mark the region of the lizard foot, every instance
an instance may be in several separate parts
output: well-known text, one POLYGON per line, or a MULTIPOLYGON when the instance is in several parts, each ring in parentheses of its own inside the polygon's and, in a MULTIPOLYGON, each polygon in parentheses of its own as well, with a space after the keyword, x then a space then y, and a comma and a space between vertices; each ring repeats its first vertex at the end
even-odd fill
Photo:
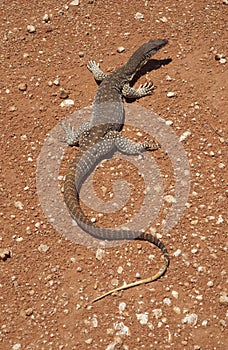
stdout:
POLYGON ((137 91, 140 95, 141 97, 151 94, 154 89, 155 88, 153 83, 151 82, 146 82, 145 84, 141 85, 140 86, 137 90, 137 91))

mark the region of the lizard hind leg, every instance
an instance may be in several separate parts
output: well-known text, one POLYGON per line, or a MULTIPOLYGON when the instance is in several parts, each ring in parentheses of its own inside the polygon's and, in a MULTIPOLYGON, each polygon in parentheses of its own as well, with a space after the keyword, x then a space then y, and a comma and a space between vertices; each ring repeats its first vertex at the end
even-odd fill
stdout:
POLYGON ((134 99, 143 97, 151 94, 154 89, 154 86, 152 82, 148 82, 143 85, 139 85, 141 86, 137 89, 136 89, 132 87, 128 84, 125 84, 122 90, 122 95, 126 98, 134 99))

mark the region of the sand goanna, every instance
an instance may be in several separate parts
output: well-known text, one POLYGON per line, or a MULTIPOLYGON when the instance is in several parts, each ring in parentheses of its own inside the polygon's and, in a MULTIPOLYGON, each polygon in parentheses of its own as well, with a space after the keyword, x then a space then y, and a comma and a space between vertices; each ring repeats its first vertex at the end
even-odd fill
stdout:
POLYGON ((132 88, 129 84, 136 73, 150 58, 154 54, 160 49, 168 43, 167 39, 151 40, 145 43, 136 50, 125 65, 108 75, 102 72, 97 64, 93 61, 89 61, 87 67, 93 74, 96 81, 101 82, 96 94, 94 102, 91 120, 82 124, 76 132, 69 126, 62 124, 66 134, 66 142, 71 146, 79 145, 80 151, 73 160, 67 173, 64 185, 64 199, 70 213, 73 218, 82 229, 98 239, 109 240, 128 240, 132 239, 148 241, 158 247, 162 251, 164 258, 164 264, 156 274, 152 276, 117 288, 109 291, 93 300, 96 301, 114 292, 153 281, 161 277, 166 271, 169 265, 169 258, 168 253, 163 243, 156 237, 145 232, 138 232, 120 229, 120 230, 100 228, 90 221, 82 210, 80 204, 80 189, 85 178, 92 172, 96 165, 110 153, 116 150, 129 154, 139 154, 144 151, 148 150, 152 151, 158 149, 159 145, 150 141, 139 142, 137 143, 131 141, 124 137, 120 132, 124 123, 124 111, 122 97, 139 98, 150 94, 153 88, 153 83, 147 83, 137 89, 132 88))

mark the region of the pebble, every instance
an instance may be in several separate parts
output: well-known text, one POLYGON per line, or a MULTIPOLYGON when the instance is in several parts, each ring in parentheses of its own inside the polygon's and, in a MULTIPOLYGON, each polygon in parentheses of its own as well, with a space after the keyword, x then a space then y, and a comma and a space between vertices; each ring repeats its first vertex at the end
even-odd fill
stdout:
POLYGON ((220 296, 219 300, 220 304, 228 304, 228 293, 224 291, 223 290, 220 294, 220 296))
POLYGON ((126 49, 122 46, 120 46, 117 48, 117 52, 120 53, 124 52, 125 50, 126 49))
POLYGON ((124 311, 126 307, 126 303, 125 302, 121 302, 119 305, 119 309, 120 313, 124 311))
POLYGON ((181 312, 180 308, 175 306, 174 305, 173 309, 176 314, 180 314, 181 312))
POLYGON ((98 248, 96 252, 96 259, 100 261, 103 259, 104 253, 105 252, 104 249, 98 248))
POLYGON ((164 200, 169 203, 176 203, 176 198, 174 196, 170 195, 166 195, 165 197, 164 195, 164 200))
POLYGON ((148 312, 144 312, 146 313, 136 314, 137 319, 142 325, 147 324, 148 320, 148 312))
POLYGON ((49 246, 48 246, 44 244, 40 244, 40 246, 38 248, 39 251, 42 252, 47 252, 49 250, 49 246))
POLYGON ((45 14, 42 19, 43 21, 47 23, 48 22, 50 21, 50 18, 48 14, 45 14))
POLYGON ((179 293, 177 291, 173 290, 171 293, 174 298, 177 299, 178 299, 179 293))
POLYGON ((142 13, 138 12, 137 12, 134 17, 137 21, 138 20, 144 19, 144 15, 142 13))
POLYGON ((12 350, 17 350, 21 349, 21 344, 19 343, 17 343, 12 346, 12 350))
POLYGON ((178 257, 181 253, 181 249, 177 249, 173 254, 173 256, 178 257))
POLYGON ((74 0, 69 4, 73 6, 78 6, 80 3, 80 1, 78 0, 74 0))
POLYGON ((164 304, 170 306, 171 305, 171 301, 170 298, 164 298, 163 301, 164 304))
POLYGON ((162 310, 160 309, 153 309, 152 311, 155 317, 158 318, 162 316, 162 310))
MULTIPOLYGON (((54 85, 59 86, 60 84, 60 79, 58 78, 56 78, 53 82, 54 85)), ((50 81, 49 83, 51 83, 50 81)))
POLYGON ((11 251, 7 248, 0 248, 0 260, 5 261, 12 256, 11 251))
POLYGON ((119 283, 117 278, 113 278, 111 281, 111 285, 115 287, 118 286, 118 282, 119 283))
POLYGON ((214 285, 213 281, 208 281, 207 284, 208 287, 213 287, 214 285))
POLYGON ((21 91, 26 91, 27 89, 27 84, 25 83, 21 83, 18 85, 18 89, 21 91))
POLYGON ((33 313, 33 308, 29 308, 25 310, 25 315, 27 316, 31 316, 33 313))
POLYGON ((72 105, 74 105, 74 101, 69 99, 64 100, 62 103, 61 101, 60 107, 66 107, 72 105))
POLYGON ((172 120, 168 120, 164 123, 168 126, 169 126, 173 125, 173 121, 172 120))
POLYGON ((168 20, 165 16, 161 18, 160 17, 160 21, 164 23, 168 22, 168 20))
POLYGON ((30 33, 35 33, 36 29, 35 26, 31 25, 28 25, 27 27, 27 31, 30 33))
POLYGON ((117 271, 120 275, 123 271, 123 267, 121 266, 119 266, 117 270, 117 271))
POLYGON ((67 99, 69 95, 67 91, 62 88, 59 90, 59 97, 62 99, 67 99))
POLYGON ((8 110, 10 111, 8 112, 13 112, 17 110, 16 106, 12 105, 14 106, 10 106, 8 110))
POLYGON ((15 201, 14 204, 15 207, 20 210, 23 210, 24 207, 22 202, 20 201, 15 201))
POLYGON ((168 98, 171 98, 175 96, 175 92, 168 92, 167 95, 168 98))
POLYGON ((223 4, 228 5, 228 0, 223 0, 223 4))
POLYGON ((191 132, 190 131, 186 131, 180 136, 179 140, 180 142, 184 141, 187 137, 191 135, 191 132))
POLYGON ((79 51, 78 54, 80 58, 84 57, 84 52, 83 51, 79 51))
POLYGON ((194 313, 190 314, 188 314, 182 319, 182 323, 188 324, 192 326, 195 326, 196 325, 198 320, 198 316, 194 313))

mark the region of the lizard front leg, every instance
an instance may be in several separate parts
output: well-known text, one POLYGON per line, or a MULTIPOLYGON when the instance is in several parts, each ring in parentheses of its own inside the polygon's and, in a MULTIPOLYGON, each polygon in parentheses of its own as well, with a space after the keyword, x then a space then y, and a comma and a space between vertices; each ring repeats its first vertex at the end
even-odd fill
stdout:
POLYGON ((88 70, 92 73, 94 77, 97 82, 101 82, 109 75, 105 73, 99 68, 99 64, 96 64, 96 62, 91 60, 89 60, 87 66, 88 70))
POLYGON ((147 150, 149 151, 153 151, 158 149, 161 147, 158 143, 150 141, 139 142, 137 143, 130 140, 126 138, 122 135, 119 133, 118 137, 116 137, 115 142, 115 144, 117 148, 119 151, 129 155, 139 154, 147 150))

